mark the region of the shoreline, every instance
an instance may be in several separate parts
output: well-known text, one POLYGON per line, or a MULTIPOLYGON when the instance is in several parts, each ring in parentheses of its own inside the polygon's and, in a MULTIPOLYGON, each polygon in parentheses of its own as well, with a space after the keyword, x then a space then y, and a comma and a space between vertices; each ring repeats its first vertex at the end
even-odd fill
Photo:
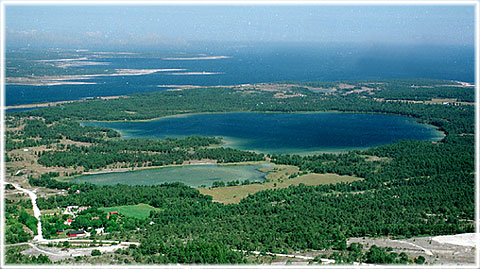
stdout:
POLYGON ((97 97, 80 99, 72 100, 59 101, 49 102, 39 103, 14 105, 4 106, 4 110, 15 109, 36 108, 51 107, 62 104, 65 104, 77 102, 82 102, 94 100, 107 100, 111 99, 128 98, 128 96, 126 95, 120 95, 116 96, 101 96, 97 97))
MULTIPOLYGON (((277 111, 241 111, 219 112, 191 112, 181 113, 157 117, 149 119, 127 120, 102 121, 96 120, 86 120, 80 121, 85 123, 90 122, 100 122, 110 123, 131 122, 133 123, 138 122, 144 122, 155 121, 163 119, 174 118, 181 118, 191 116, 207 114, 216 114, 239 113, 256 113, 275 114, 279 114, 283 113, 288 114, 304 114, 327 113, 335 113, 358 114, 376 114, 389 115, 408 118, 411 119, 415 119, 417 124, 424 125, 431 127, 433 131, 437 133, 434 138, 427 141, 438 142, 442 140, 448 135, 437 126, 427 123, 420 122, 420 118, 413 117, 409 116, 392 113, 378 112, 347 111, 327 110, 324 111, 295 111, 291 112, 277 111)), ((363 148, 356 148, 354 149, 346 149, 342 151, 338 151, 334 150, 331 151, 327 150, 313 151, 312 154, 315 154, 315 152, 322 153, 332 153, 345 152, 349 150, 361 149, 363 148)), ((260 151, 250 150, 255 152, 266 153, 260 151)), ((364 147, 363 149, 371 148, 369 147, 364 147)), ((120 131, 115 129, 117 131, 121 133, 120 131)))
POLYGON ((144 170, 159 169, 175 167, 192 166, 212 165, 221 166, 239 166, 246 165, 265 165, 269 164, 275 166, 275 164, 268 161, 258 161, 227 163, 218 163, 214 160, 207 161, 207 160, 191 160, 187 162, 201 161, 202 162, 194 163, 172 164, 160 166, 138 167, 133 170, 130 168, 109 168, 104 170, 84 172, 84 173, 70 177, 64 177, 60 180, 67 180, 77 178, 83 176, 116 173, 134 172, 144 170))

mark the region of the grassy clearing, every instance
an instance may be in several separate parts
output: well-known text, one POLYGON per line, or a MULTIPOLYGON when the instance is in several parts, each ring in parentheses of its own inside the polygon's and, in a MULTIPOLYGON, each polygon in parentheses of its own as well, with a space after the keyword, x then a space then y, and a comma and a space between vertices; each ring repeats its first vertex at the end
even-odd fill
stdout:
POLYGON ((147 218, 152 210, 158 210, 158 209, 149 205, 145 204, 140 204, 136 205, 122 206, 112 207, 108 207, 100 208, 98 209, 107 212, 113 211, 117 211, 121 214, 128 217, 133 217, 141 219, 143 219, 147 218))
POLYGON ((283 165, 279 165, 274 168, 268 168, 271 172, 265 177, 271 181, 260 184, 252 184, 248 185, 224 187, 208 189, 206 188, 197 188, 203 194, 212 196, 213 200, 219 202, 227 204, 232 203, 238 203, 242 199, 248 196, 248 194, 252 194, 263 190, 272 189, 286 188, 292 185, 298 185, 301 183, 312 186, 316 185, 333 184, 343 182, 350 182, 362 179, 351 176, 342 176, 335 174, 306 174, 289 179, 288 177, 293 174, 299 172, 299 167, 283 165))
MULTIPOLYGON (((56 214, 60 214, 63 212, 59 209, 49 209, 47 210, 41 210, 41 214, 44 215, 51 215, 56 214)), ((33 210, 32 211, 33 213, 33 210)))

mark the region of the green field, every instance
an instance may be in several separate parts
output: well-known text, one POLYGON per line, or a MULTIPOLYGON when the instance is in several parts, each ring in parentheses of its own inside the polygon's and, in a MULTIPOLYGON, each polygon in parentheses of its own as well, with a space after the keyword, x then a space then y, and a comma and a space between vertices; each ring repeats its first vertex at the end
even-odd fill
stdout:
POLYGON ((107 212, 114 211, 118 211, 119 214, 129 217, 133 217, 141 219, 143 219, 147 218, 152 210, 158 210, 158 209, 149 205, 143 204, 139 204, 137 205, 121 206, 100 208, 98 209, 107 212))

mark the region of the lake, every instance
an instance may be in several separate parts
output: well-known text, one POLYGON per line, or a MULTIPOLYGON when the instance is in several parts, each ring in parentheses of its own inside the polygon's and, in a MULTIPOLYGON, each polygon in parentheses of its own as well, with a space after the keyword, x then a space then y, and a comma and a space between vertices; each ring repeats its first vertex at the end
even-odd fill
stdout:
POLYGON ((267 153, 286 154, 296 153, 301 154, 320 152, 336 152, 354 149, 361 149, 395 142, 408 139, 429 141, 440 140, 444 135, 430 125, 419 124, 415 119, 394 115, 363 113, 212 113, 210 114, 195 114, 167 117, 151 121, 129 122, 85 122, 86 125, 112 128, 121 132, 123 138, 151 138, 182 137, 194 135, 222 137, 228 147, 267 153))
POLYGON ((140 185, 152 185, 173 182, 180 182, 193 187, 197 187, 202 185, 211 186, 213 182, 218 181, 228 182, 236 180, 243 181, 247 179, 251 181, 263 182, 266 173, 258 171, 259 168, 270 167, 267 165, 226 165, 206 164, 204 165, 189 165, 148 169, 135 171, 112 173, 107 173, 81 176, 72 180, 74 182, 87 182, 100 185, 113 185, 117 184, 140 185))

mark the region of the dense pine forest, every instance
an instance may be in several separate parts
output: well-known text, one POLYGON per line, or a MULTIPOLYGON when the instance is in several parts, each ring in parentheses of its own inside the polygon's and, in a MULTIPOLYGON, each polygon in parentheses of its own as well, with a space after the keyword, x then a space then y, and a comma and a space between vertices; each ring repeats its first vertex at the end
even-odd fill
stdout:
MULTIPOLYGON (((253 251, 279 253, 310 250, 334 250, 338 262, 407 263, 407 258, 376 247, 361 251, 360 246, 346 244, 349 237, 406 237, 474 232, 475 204, 474 174, 475 136, 474 106, 469 104, 453 104, 413 103, 397 99, 423 101, 438 98, 454 98, 459 101, 474 102, 474 89, 461 87, 448 81, 428 80, 386 80, 380 81, 347 82, 356 87, 332 90, 339 83, 305 82, 287 90, 288 98, 276 98, 275 92, 254 88, 206 88, 136 94, 117 99, 78 102, 25 112, 7 113, 6 151, 7 161, 16 159, 13 150, 37 146, 46 146, 35 153, 39 164, 47 168, 57 167, 88 170, 118 167, 127 168, 181 164, 186 161, 208 159, 220 162, 235 162, 269 160, 274 163, 298 166, 301 172, 353 175, 363 179, 356 182, 314 186, 301 185, 255 193, 235 204, 220 204, 192 188, 179 183, 145 186, 102 186, 58 180, 58 173, 29 176, 29 185, 64 190, 69 194, 38 198, 37 203, 41 210, 73 205, 89 206, 94 213, 97 208, 128 205, 145 204, 158 208, 143 220, 123 218, 118 224, 94 223, 86 217, 84 226, 101 227, 120 225, 125 240, 134 238, 140 242, 140 246, 122 251, 137 263, 246 263, 248 254, 253 251), (222 139, 196 136, 158 140, 152 139, 120 139, 120 134, 114 130, 81 125, 81 121, 97 120, 108 121, 142 120, 177 114, 204 112, 230 112, 235 111, 274 112, 325 111, 387 113, 416 118, 419 122, 433 125, 446 134, 440 142, 420 141, 405 141, 363 150, 354 150, 338 154, 296 155, 263 154, 221 147, 222 139), (65 143, 68 139, 85 145, 65 143), (322 89, 313 92, 311 87, 322 89)), ((36 225, 21 209, 7 203, 7 225, 12 234, 6 240, 12 243, 26 241, 30 238, 20 229, 22 223, 28 226, 36 225)), ((52 224, 51 233, 58 227, 52 224)))

